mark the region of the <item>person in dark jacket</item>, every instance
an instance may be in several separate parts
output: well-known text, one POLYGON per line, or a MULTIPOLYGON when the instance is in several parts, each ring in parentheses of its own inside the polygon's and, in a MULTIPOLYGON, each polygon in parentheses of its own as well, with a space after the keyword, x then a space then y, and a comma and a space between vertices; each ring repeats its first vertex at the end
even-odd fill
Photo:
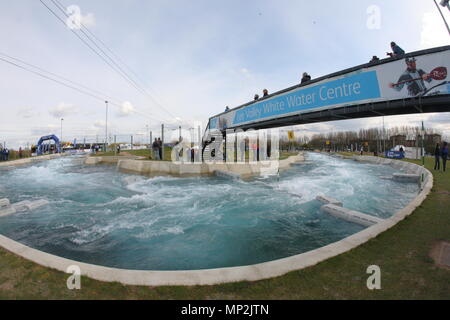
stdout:
POLYGON ((435 163, 434 170, 440 170, 440 162, 441 152, 439 143, 437 143, 435 149, 434 153, 435 157, 435 163))
POLYGON ((302 76, 301 83, 302 84, 311 80, 311 76, 306 72, 304 72, 302 76))
POLYGON ((152 146, 153 156, 153 160, 158 160, 160 159, 159 154, 159 144, 157 138, 155 138, 153 143, 152 146))
POLYGON ((401 48, 394 42, 390 42, 392 43, 390 44, 393 52, 391 53, 387 53, 387 55, 393 58, 396 58, 401 57, 405 55, 405 51, 401 48))
POLYGON ((447 142, 444 142, 443 145, 441 152, 441 154, 443 162, 443 170, 445 173, 446 169, 446 163, 448 156, 449 151, 448 150, 448 146, 447 142))
POLYGON ((268 92, 267 88, 266 90, 265 88, 263 91, 263 97, 265 97, 269 95, 268 92))
POLYGON ((369 63, 375 63, 381 60, 376 56, 373 56, 371 60, 370 59, 369 63))
POLYGON ((259 99, 259 95, 257 94, 254 95, 254 100, 258 100, 259 99))
POLYGON ((159 152, 159 159, 162 160, 163 160, 162 152, 163 148, 162 150, 163 146, 164 148, 162 140, 159 138, 158 137, 159 152))

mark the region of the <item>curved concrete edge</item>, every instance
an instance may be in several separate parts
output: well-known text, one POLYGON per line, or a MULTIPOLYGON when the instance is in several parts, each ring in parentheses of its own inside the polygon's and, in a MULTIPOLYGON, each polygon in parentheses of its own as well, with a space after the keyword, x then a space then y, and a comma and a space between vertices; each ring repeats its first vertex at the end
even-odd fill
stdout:
POLYGON ((0 162, 0 167, 9 167, 23 165, 28 164, 39 161, 50 160, 64 156, 67 156, 71 154, 61 153, 57 153, 59 154, 42 155, 42 156, 31 157, 14 160, 2 162, 0 162))
POLYGON ((391 217, 379 223, 341 240, 317 249, 289 257, 253 265, 212 269, 177 271, 163 271, 127 270, 94 265, 80 262, 60 257, 37 250, 0 235, 0 246, 13 253, 43 266, 66 272, 68 267, 72 265, 79 265, 82 275, 101 281, 112 282, 118 282, 128 285, 156 286, 179 285, 185 286, 198 285, 210 285, 233 282, 246 281, 256 281, 281 276, 289 272, 303 269, 317 264, 328 259, 351 250, 366 242, 392 227, 412 213, 425 199, 433 187, 433 177, 427 169, 420 167, 427 172, 428 178, 418 196, 402 209, 398 211, 391 217))
MULTIPOLYGON (((113 159, 110 161, 117 161, 117 169, 123 171, 147 175, 150 174, 164 174, 180 176, 199 175, 213 175, 215 171, 226 172, 238 175, 242 178, 247 178, 252 176, 264 174, 266 172, 275 172, 279 169, 285 169, 290 167, 292 163, 304 161, 304 155, 300 152, 298 155, 291 156, 286 159, 275 161, 266 161, 254 163, 237 163, 215 162, 209 163, 205 162, 199 163, 180 163, 165 161, 156 161, 146 160, 146 161, 131 159, 113 159)), ((104 162, 104 160, 88 160, 94 164, 104 162)))

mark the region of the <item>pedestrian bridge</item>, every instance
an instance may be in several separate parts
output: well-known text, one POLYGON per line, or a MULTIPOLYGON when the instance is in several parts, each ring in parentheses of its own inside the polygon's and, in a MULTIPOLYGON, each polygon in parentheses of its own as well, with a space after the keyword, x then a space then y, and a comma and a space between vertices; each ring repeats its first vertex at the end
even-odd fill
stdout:
POLYGON ((229 111, 218 114, 209 119, 207 131, 221 132, 252 129, 261 129, 339 120, 353 119, 378 116, 398 115, 415 113, 450 112, 450 83, 447 72, 450 67, 450 46, 444 46, 410 53, 400 58, 389 58, 361 65, 321 77, 274 93, 270 95, 234 108, 229 111))

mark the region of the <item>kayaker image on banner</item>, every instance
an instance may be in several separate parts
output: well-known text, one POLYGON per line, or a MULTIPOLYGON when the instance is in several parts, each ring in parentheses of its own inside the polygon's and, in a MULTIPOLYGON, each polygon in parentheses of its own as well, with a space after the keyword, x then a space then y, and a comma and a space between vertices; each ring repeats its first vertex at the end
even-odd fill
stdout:
MULTIPOLYGON (((447 67, 437 67, 428 73, 422 69, 418 68, 416 64, 417 59, 414 57, 405 58, 405 62, 407 67, 396 83, 389 83, 388 86, 393 89, 400 91, 406 86, 407 91, 409 96, 415 96, 424 95, 429 92, 431 88, 427 88, 426 83, 430 83, 434 80, 438 80, 437 81, 446 79, 447 75, 447 67)), ((448 83, 446 81, 442 84, 448 83)))

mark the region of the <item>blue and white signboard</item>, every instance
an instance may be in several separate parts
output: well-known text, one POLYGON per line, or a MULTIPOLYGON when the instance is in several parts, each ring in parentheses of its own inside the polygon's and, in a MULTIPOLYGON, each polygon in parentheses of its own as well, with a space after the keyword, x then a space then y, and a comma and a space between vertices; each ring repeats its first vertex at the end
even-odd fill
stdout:
POLYGON ((249 105, 226 112, 210 119, 210 129, 224 129, 252 123, 310 112, 350 105, 400 99, 418 96, 449 94, 450 86, 447 71, 450 67, 450 50, 429 53, 364 68, 304 86, 264 99, 259 100, 249 105))
POLYGON ((404 152, 398 151, 385 151, 385 156, 386 158, 397 159, 403 159, 404 157, 404 152))

